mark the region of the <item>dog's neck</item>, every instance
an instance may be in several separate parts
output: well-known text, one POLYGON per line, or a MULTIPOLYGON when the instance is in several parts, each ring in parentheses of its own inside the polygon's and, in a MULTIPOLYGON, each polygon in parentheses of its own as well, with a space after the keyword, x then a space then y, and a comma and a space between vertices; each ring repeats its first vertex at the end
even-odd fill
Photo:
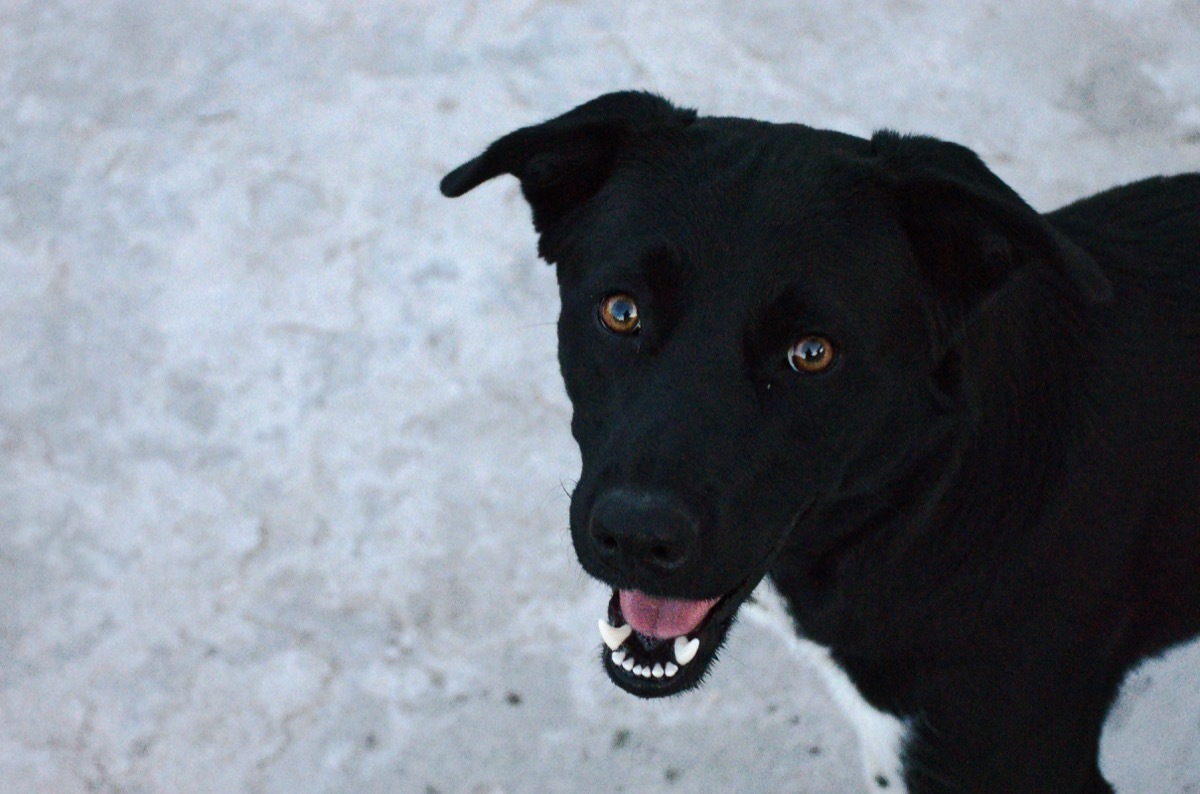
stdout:
POLYGON ((865 642, 900 650, 916 637, 886 637, 892 631, 907 631, 920 623, 898 616, 899 609, 912 616, 947 612, 928 608, 952 598, 981 598, 987 594, 959 591, 958 573, 978 582, 978 572, 965 572, 965 564, 1004 566, 1011 550, 1022 545, 1061 490, 1065 476, 1081 458, 1081 393, 1087 382, 1086 306, 1080 301, 1067 302, 1055 294, 1061 285, 1029 277, 1016 280, 979 310, 981 314, 964 327, 960 345, 962 405, 934 434, 919 440, 902 457, 875 473, 866 487, 857 487, 816 507, 797 530, 772 578, 791 605, 803 631, 820 643, 849 649, 865 642), (911 578, 912 570, 926 570, 925 578, 911 578), (891 570, 910 573, 892 578, 891 570))
POLYGON ((1081 428, 1087 427, 1085 400, 1091 351, 1087 336, 1087 305, 1065 281, 1040 274, 1027 274, 1015 279, 967 324, 961 346, 962 381, 969 413, 960 477, 971 481, 972 487, 956 491, 970 494, 973 503, 961 505, 948 519, 1017 530, 1034 522, 1082 455, 1081 428))

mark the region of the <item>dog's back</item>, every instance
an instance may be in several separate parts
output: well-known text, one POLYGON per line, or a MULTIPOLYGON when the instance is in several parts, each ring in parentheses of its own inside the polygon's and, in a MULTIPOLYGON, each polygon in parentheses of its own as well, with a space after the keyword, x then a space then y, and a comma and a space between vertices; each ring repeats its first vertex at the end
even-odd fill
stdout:
POLYGON ((1147 266, 1175 271, 1200 286, 1200 214, 1196 211, 1200 198, 1200 174, 1154 177, 1111 189, 1074 202, 1048 214, 1048 219, 1063 230, 1071 230, 1098 256, 1114 267, 1113 255, 1123 253, 1132 260, 1127 264, 1134 270, 1145 270, 1147 266))
POLYGON ((1093 390, 1093 408, 1099 415, 1096 421, 1109 429, 1108 477, 1097 479, 1108 491, 1096 495, 1112 514, 1122 516, 1133 534, 1122 539, 1131 553, 1130 584, 1140 592, 1132 607, 1138 625, 1129 627, 1128 650, 1131 660, 1194 636, 1200 617, 1200 377, 1200 174, 1157 177, 1105 191, 1048 214, 1048 219, 1094 257, 1114 286, 1114 300, 1096 312, 1090 350, 1100 374, 1093 390), (1125 516, 1123 502, 1136 507, 1125 516))

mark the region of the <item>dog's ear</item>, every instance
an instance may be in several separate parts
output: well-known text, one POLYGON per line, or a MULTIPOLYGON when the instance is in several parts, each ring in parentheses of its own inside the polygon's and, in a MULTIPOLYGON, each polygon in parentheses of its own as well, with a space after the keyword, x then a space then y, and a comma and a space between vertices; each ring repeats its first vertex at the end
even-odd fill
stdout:
POLYGON ((675 107, 663 98, 646 92, 626 91, 603 95, 549 121, 517 130, 495 141, 479 156, 446 174, 440 185, 441 192, 448 197, 458 197, 484 182, 501 174, 511 174, 519 179, 524 196, 532 208, 535 228, 540 233, 546 232, 568 212, 592 196, 610 176, 619 150, 634 136, 657 129, 685 127, 695 119, 696 111, 675 107))
POLYGON ((1087 302, 1104 302, 1111 297, 1112 287, 1092 257, 1060 233, 985 166, 977 155, 965 147, 928 137, 900 135, 889 130, 875 133, 870 143, 883 179, 918 262, 939 291, 966 313, 993 293, 1020 269, 1049 267, 1061 274, 1087 302))

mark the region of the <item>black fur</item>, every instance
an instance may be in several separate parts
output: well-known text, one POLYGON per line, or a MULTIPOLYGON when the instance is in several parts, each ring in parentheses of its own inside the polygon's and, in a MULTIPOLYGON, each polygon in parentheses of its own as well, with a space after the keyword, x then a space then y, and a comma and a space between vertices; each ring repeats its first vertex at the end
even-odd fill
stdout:
POLYGON ((671 694, 699 683, 742 597, 768 575, 787 601, 800 634, 828 647, 870 703, 909 722, 904 772, 911 792, 1106 792, 1096 761, 1102 721, 1128 668, 1200 631, 1200 174, 1148 179, 1039 215, 961 145, 881 131, 870 140, 807 127, 698 116, 647 93, 608 94, 547 123, 515 131, 445 178, 442 192, 454 197, 501 173, 518 176, 540 234, 539 252, 556 266, 561 290, 560 359, 584 466, 570 506, 573 538, 583 568, 611 586, 691 599, 725 596, 727 615, 689 677, 650 688, 613 678, 639 695, 671 694), (787 364, 790 345, 812 332, 831 339, 838 353, 832 368, 800 375, 787 364), (615 335, 598 322, 597 305, 614 292, 634 296, 643 323, 637 334, 615 335), (632 546, 598 548, 595 507, 600 499, 632 546))

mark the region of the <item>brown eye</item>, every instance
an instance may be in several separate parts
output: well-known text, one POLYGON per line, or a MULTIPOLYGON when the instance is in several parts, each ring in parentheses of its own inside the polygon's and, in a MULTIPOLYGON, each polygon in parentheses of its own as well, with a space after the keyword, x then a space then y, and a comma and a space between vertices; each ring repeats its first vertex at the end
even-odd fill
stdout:
POLYGON ((640 329, 640 319, 637 306, 632 297, 623 293, 617 293, 604 299, 599 308, 600 319, 604 326, 614 333, 626 335, 632 335, 640 329))
POLYGON ((788 354, 790 366, 796 371, 805 374, 814 374, 824 371, 833 363, 835 352, 832 343, 824 337, 817 335, 811 335, 805 337, 791 347, 788 354))

